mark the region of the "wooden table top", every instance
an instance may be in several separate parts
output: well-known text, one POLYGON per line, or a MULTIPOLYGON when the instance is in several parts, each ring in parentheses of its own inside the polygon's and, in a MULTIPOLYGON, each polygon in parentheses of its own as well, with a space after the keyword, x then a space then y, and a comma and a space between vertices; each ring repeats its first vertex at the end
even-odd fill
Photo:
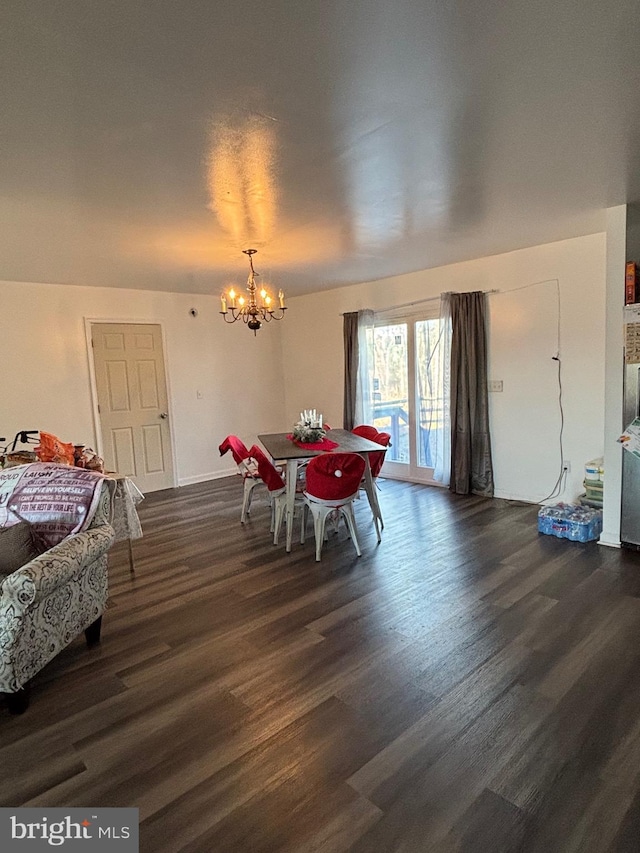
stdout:
MULTIPOLYGON (((272 458, 281 460, 294 459, 304 459, 320 455, 329 451, 313 450, 299 446, 286 437, 292 432, 286 433, 260 434, 258 438, 272 458)), ((381 445, 363 437, 342 429, 332 429, 327 432, 326 438, 338 443, 338 447, 328 452, 344 452, 367 453, 381 450, 381 445)))

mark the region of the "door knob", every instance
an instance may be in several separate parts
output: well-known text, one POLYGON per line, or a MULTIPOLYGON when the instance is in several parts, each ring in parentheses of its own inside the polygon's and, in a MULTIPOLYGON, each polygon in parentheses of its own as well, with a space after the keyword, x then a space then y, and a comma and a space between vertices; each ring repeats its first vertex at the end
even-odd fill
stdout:
POLYGON ((158 416, 162 419, 167 419, 169 413, 163 412, 158 416))

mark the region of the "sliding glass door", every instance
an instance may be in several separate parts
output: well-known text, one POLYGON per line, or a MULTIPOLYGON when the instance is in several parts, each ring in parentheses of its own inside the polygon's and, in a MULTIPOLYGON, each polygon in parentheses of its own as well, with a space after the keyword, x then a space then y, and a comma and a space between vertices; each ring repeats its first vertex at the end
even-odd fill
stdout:
POLYGON ((391 433, 391 446, 387 453, 382 474, 389 477, 417 482, 433 483, 438 450, 442 447, 443 432, 445 428, 442 372, 448 366, 443 363, 439 320, 422 313, 404 317, 400 320, 385 320, 384 316, 377 316, 374 331, 374 424, 378 430, 391 433))

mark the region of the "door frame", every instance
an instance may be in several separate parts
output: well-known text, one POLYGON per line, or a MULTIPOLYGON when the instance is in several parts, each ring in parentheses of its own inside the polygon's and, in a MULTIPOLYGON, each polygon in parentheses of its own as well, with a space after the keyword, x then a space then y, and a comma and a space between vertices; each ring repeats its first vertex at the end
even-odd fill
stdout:
MULTIPOLYGON (((425 309, 423 303, 412 303, 400 309, 383 310, 374 312, 374 328, 403 324, 407 324, 407 365, 409 422, 408 427, 410 454, 413 450, 413 456, 417 457, 417 423, 416 400, 417 368, 415 346, 415 326, 417 322, 437 319, 438 311, 435 306, 425 309)), ((432 468, 421 468, 415 460, 405 464, 385 460, 379 476, 383 478, 439 487, 443 487, 443 483, 421 473, 423 471, 433 471, 432 468)))
POLYGON ((165 330, 163 322, 159 320, 122 318, 108 318, 84 317, 85 333, 89 374, 91 401, 97 454, 103 457, 103 449, 101 419, 98 404, 98 397, 92 341, 92 329, 94 325, 108 324, 156 325, 160 327, 162 344, 169 417, 170 448, 172 464, 173 489, 178 487, 178 476, 174 429, 173 430, 174 417, 173 396, 171 392, 169 365, 165 330))

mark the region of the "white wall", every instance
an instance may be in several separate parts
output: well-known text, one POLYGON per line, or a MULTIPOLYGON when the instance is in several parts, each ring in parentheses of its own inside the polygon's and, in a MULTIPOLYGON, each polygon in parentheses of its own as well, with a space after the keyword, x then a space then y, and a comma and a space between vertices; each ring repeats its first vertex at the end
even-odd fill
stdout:
POLYGON ((219 458, 218 443, 231 432, 252 443, 259 432, 282 431, 284 403, 280 327, 274 322, 254 336, 243 324, 225 325, 219 314, 219 299, 213 297, 130 290, 0 281, 0 363, 3 381, 0 396, 0 435, 10 438, 20 429, 44 429, 68 441, 96 446, 90 391, 89 370, 84 318, 161 323, 164 329, 178 485, 233 472, 235 468, 229 456, 219 458), (200 312, 195 320, 188 313, 192 306, 200 312))
POLYGON ((223 325, 217 298, 144 291, 0 282, 0 362, 3 374, 0 410, 0 435, 12 436, 18 429, 43 428, 69 440, 95 445, 84 318, 160 322, 165 332, 178 483, 183 484, 232 471, 231 461, 217 454, 218 441, 231 431, 252 442, 259 432, 281 431, 294 423, 301 409, 316 407, 333 426, 342 426, 343 371, 342 312, 368 307, 380 310, 450 290, 500 290, 490 296, 490 378, 504 380, 504 393, 490 394, 496 496, 539 501, 551 491, 559 470, 559 418, 555 354, 558 316, 555 280, 559 281, 561 300, 561 351, 565 419, 564 448, 573 468, 563 499, 573 501, 582 490, 583 462, 603 454, 604 416, 605 234, 597 234, 436 269, 291 299, 286 320, 261 330, 255 338, 245 327, 223 325), (200 312, 195 320, 188 315, 192 305, 200 312))
POLYGON ((603 530, 600 539, 601 544, 620 547, 621 494, 622 472, 622 447, 617 441, 623 427, 623 394, 624 358, 623 314, 626 247, 627 206, 621 205, 607 209, 606 256, 607 302, 606 337, 605 428, 604 463, 605 470, 604 489, 603 530))
POLYGON ((601 233, 472 261, 291 299, 289 317, 305 317, 305 322, 283 324, 286 423, 293 423, 300 409, 314 407, 321 410, 330 424, 342 426, 343 372, 342 312, 367 308, 380 310, 415 300, 429 298, 445 291, 500 290, 490 296, 490 378, 504 380, 504 392, 489 394, 496 496, 538 502, 551 492, 560 469, 559 442, 560 420, 558 401, 557 364, 552 358, 557 348, 558 311, 556 278, 562 299, 560 328, 564 417, 564 455, 573 467, 561 499, 574 501, 581 492, 585 462, 603 454, 604 426, 605 234, 601 233))

